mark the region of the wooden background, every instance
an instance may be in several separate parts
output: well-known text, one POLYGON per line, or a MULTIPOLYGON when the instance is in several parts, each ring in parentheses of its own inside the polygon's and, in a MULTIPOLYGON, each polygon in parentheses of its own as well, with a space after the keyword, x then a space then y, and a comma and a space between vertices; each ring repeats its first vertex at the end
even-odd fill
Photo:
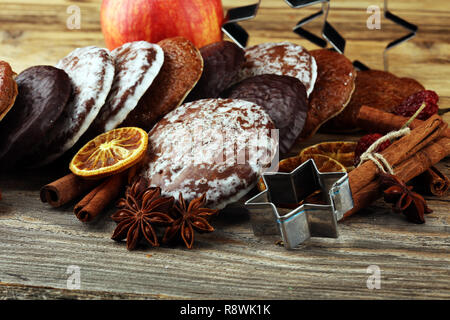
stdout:
MULTIPOLYGON (((92 224, 82 224, 77 221, 70 206, 58 210, 50 209, 39 201, 38 191, 41 186, 64 173, 60 169, 41 172, 3 173, 0 179, 3 198, 0 202, 0 298, 128 298, 161 299, 259 299, 364 298, 450 298, 449 209, 450 197, 439 198, 427 197, 433 211, 424 225, 415 225, 394 214, 380 201, 348 220, 339 224, 340 237, 336 239, 312 239, 295 250, 289 251, 275 244, 276 238, 258 238, 253 235, 246 212, 236 207, 215 219, 216 232, 198 237, 194 250, 174 248, 143 249, 129 253, 124 245, 109 240, 115 225, 108 217, 111 211, 92 224), (369 290, 366 286, 368 265, 378 265, 381 270, 381 290, 369 290), (67 268, 71 265, 79 266, 81 271, 81 290, 67 290, 67 268)), ((99 21, 100 0, 67 1, 59 0, 0 0, 0 60, 7 60, 17 73, 32 65, 54 64, 74 48, 89 45, 104 46, 99 21), (66 29, 67 7, 72 4, 79 5, 82 13, 81 30, 66 29)), ((389 52, 390 71, 400 76, 413 77, 440 95, 440 108, 450 107, 450 3, 445 0, 408 1, 404 0, 391 0, 388 7, 392 12, 419 26, 419 32, 415 38, 389 52)), ((383 5, 382 1, 333 0, 329 20, 347 40, 346 55, 352 60, 358 59, 372 68, 383 68, 383 50, 387 43, 405 34, 405 30, 382 18, 381 30, 367 30, 366 25, 368 5, 383 5)), ((290 31, 297 21, 320 8, 291 9, 281 0, 263 0, 256 19, 241 23, 251 34, 250 44, 268 41, 291 41, 313 49, 312 45, 290 31)), ((355 136, 334 136, 318 135, 307 144, 330 139, 356 140, 355 136)), ((225 8, 252 3, 252 1, 223 0, 225 8)), ((450 163, 448 159, 438 165, 449 175, 450 163)), ((319 32, 320 21, 308 25, 309 30, 319 32)))

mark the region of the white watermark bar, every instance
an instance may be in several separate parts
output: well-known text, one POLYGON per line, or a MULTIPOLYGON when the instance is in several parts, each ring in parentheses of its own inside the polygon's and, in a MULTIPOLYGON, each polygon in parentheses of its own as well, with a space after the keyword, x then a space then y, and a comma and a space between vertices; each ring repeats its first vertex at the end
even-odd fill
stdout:
POLYGON ((186 166, 190 164, 199 165, 213 165, 217 164, 236 165, 247 165, 257 167, 263 167, 265 171, 274 172, 278 171, 279 155, 279 129, 257 129, 247 131, 245 135, 240 135, 237 141, 233 141, 237 138, 222 127, 202 128, 197 127, 193 129, 186 127, 176 129, 178 140, 171 141, 171 148, 174 150, 180 150, 174 158, 170 159, 171 162, 186 166))

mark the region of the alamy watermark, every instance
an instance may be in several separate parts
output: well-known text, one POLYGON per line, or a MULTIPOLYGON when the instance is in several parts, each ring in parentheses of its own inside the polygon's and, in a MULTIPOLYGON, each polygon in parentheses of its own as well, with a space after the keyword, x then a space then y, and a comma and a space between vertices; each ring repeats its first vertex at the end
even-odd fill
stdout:
POLYGON ((69 30, 72 30, 81 29, 81 10, 79 6, 75 5, 70 5, 67 9, 66 11, 69 16, 66 21, 66 25, 69 30))
POLYGON ((380 289, 381 289, 381 269, 376 265, 371 265, 367 267, 366 273, 370 274, 366 282, 367 287, 369 290, 380 289))
POLYGON ((372 5, 367 8, 366 13, 371 14, 367 20, 366 25, 369 30, 381 29, 381 10, 379 6, 375 5, 372 5))
MULTIPOLYGON (((71 5, 67 7, 66 12, 69 16, 66 21, 66 25, 69 30, 74 30, 81 29, 81 10, 79 6, 75 5, 71 5)), ((366 25, 369 30, 381 29, 381 8, 377 5, 371 5, 367 7, 366 13, 371 14, 366 21, 366 25)))
POLYGON ((68 290, 77 290, 81 289, 81 270, 79 266, 73 265, 71 265, 67 267, 66 273, 68 276, 66 284, 68 290))
MULTIPOLYGON (((240 129, 224 127, 219 125, 211 127, 198 127, 192 128, 186 127, 178 127, 172 132, 168 133, 166 138, 168 142, 166 147, 178 151, 171 153, 170 159, 164 159, 175 166, 174 170, 178 168, 186 167, 192 164, 196 166, 209 165, 221 167, 220 165, 225 164, 226 166, 241 165, 247 165, 251 167, 264 168, 265 171, 275 172, 278 171, 279 156, 279 129, 246 129, 244 133, 240 129)), ((167 162, 162 161, 161 166, 166 166, 167 162)))

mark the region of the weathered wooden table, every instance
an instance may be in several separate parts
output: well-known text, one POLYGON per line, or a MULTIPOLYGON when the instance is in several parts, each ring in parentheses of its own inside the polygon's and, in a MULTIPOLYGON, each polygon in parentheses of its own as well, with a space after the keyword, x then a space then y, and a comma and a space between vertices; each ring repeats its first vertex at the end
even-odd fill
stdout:
MULTIPOLYGON (((123 243, 117 243, 109 239, 116 224, 109 219, 110 211, 91 224, 82 224, 73 215, 71 205, 60 209, 51 209, 39 201, 39 187, 64 173, 62 169, 1 173, 0 183, 4 198, 0 201, 0 298, 119 298, 172 299, 249 299, 380 298, 450 298, 449 238, 450 224, 450 197, 426 197, 433 211, 424 225, 411 224, 380 201, 339 225, 340 238, 336 239, 314 238, 291 252, 276 244, 276 238, 258 238, 253 235, 246 211, 238 208, 229 210, 213 220, 217 232, 198 236, 194 250, 162 247, 128 252, 123 243), (379 266, 381 273, 381 288, 371 290, 367 288, 368 266, 379 266), (80 270, 80 289, 73 289, 74 270, 80 270)), ((0 4, 0 60, 9 61, 17 73, 36 64, 53 64, 74 48, 87 45, 104 45, 99 24, 99 0, 74 1, 52 0, 2 0, 0 4), (66 30, 67 7, 72 4, 80 6, 82 13, 82 30, 66 30)), ((402 76, 413 77, 440 94, 442 108, 450 105, 450 6, 448 1, 421 1, 391 0, 391 11, 420 26, 417 37, 389 52, 390 71, 402 76)), ((329 20, 347 39, 346 53, 351 60, 358 59, 373 68, 383 68, 382 51, 388 42, 405 34, 403 29, 382 18, 382 30, 367 30, 366 24, 368 5, 382 5, 382 1, 333 0, 329 20)), ((242 23, 251 33, 251 43, 288 40, 311 48, 315 47, 289 31, 300 18, 312 13, 315 8, 291 9, 281 0, 264 0, 256 19, 242 23)), ((306 144, 327 140, 356 140, 357 136, 329 136, 320 134, 306 144)), ((437 166, 450 175, 450 160, 446 159, 437 166)), ((225 8, 245 2, 224 0, 225 8)), ((318 31, 318 22, 311 25, 312 30, 318 31)))

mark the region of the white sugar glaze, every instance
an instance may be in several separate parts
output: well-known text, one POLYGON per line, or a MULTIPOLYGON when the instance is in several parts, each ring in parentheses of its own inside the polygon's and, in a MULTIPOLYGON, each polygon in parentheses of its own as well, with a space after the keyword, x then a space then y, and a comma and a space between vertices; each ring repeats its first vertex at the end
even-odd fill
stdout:
POLYGON ((149 178, 153 186, 160 186, 164 195, 177 197, 181 191, 187 202, 206 193, 209 206, 220 209, 237 200, 253 187, 258 177, 272 159, 279 142, 272 138, 270 129, 275 129, 272 121, 263 109, 255 104, 243 100, 221 99, 204 99, 182 105, 164 117, 149 133, 149 160, 147 168, 143 171, 143 175, 149 178), (247 153, 247 157, 239 157, 247 153))

